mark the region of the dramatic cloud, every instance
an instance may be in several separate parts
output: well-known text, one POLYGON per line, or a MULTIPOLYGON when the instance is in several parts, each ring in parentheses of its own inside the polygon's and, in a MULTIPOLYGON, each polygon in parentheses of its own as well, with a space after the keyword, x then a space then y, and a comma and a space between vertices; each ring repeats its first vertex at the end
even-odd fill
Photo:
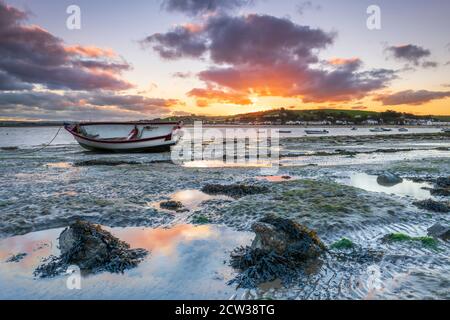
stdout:
POLYGON ((305 102, 341 101, 361 98, 372 91, 385 87, 388 82, 396 76, 392 70, 378 70, 362 71, 362 62, 358 58, 346 59, 334 59, 319 67, 321 63, 317 53, 333 43, 335 35, 321 30, 295 24, 289 20, 266 15, 252 15, 234 17, 226 15, 211 16, 201 25, 180 26, 164 34, 154 34, 143 41, 148 44, 163 58, 168 59, 190 58, 209 59, 215 66, 198 74, 199 79, 205 83, 205 88, 192 90, 188 95, 198 97, 203 106, 208 99, 212 102, 224 102, 240 104, 249 104, 251 95, 268 96, 299 97, 305 102))
POLYGON ((30 84, 37 84, 50 89, 94 90, 99 89, 118 90, 129 89, 132 85, 119 78, 121 72, 130 68, 126 62, 111 60, 116 56, 114 52, 108 49, 103 49, 90 46, 86 47, 80 46, 66 46, 63 41, 38 26, 23 24, 27 17, 26 13, 6 4, 0 0, 0 86, 0 90, 21 89, 28 89, 30 84), (3 83, 9 79, 10 83, 3 83))
POLYGON ((424 48, 413 44, 407 44, 409 45, 391 46, 385 50, 393 55, 393 57, 397 59, 405 62, 412 63, 417 66, 419 66, 422 59, 430 56, 431 54, 430 50, 424 48))
POLYGON ((249 4, 255 0, 163 0, 162 6, 165 10, 173 12, 181 12, 192 16, 210 13, 224 12, 234 10, 249 4))
POLYGON ((408 90, 392 94, 384 95, 375 98, 376 101, 381 101, 385 105, 420 105, 424 104, 433 100, 441 99, 450 97, 450 91, 434 91, 420 90, 418 91, 408 90))
POLYGON ((188 58, 198 58, 204 54, 207 50, 206 40, 201 35, 201 30, 194 29, 190 26, 179 26, 169 32, 162 34, 158 33, 148 37, 141 42, 144 45, 151 45, 154 50, 159 53, 160 56, 165 59, 173 59, 185 57, 188 58))
POLYGON ((0 91, 4 91, 23 90, 27 90, 32 88, 32 86, 28 84, 24 83, 20 81, 16 78, 11 76, 4 72, 0 70, 0 91))
POLYGON ((6 92, 0 93, 0 110, 3 117, 24 117, 34 119, 55 119, 76 120, 86 118, 86 117, 100 119, 104 117, 121 119, 126 118, 134 118, 138 119, 147 116, 154 116, 171 112, 170 108, 181 103, 177 100, 170 100, 155 98, 149 98, 137 95, 120 95, 110 91, 92 92, 67 92, 64 94, 58 94, 51 92, 40 92, 26 91, 21 93, 6 92))

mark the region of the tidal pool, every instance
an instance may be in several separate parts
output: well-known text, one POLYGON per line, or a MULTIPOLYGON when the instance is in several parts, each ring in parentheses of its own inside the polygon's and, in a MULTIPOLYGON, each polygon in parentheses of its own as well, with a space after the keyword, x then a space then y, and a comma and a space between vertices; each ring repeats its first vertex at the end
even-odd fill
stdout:
POLYGON ((81 290, 69 290, 66 284, 68 276, 63 276, 47 279, 38 279, 33 276, 33 272, 43 258, 59 254, 57 238, 63 229, 56 229, 32 233, 22 236, 11 237, 0 241, 0 299, 228 299, 237 294, 242 294, 241 290, 226 284, 237 274, 228 264, 230 251, 239 246, 250 244, 253 237, 252 233, 234 231, 226 227, 210 226, 178 225, 169 229, 129 228, 105 228, 118 238, 129 243, 132 248, 145 248, 151 253, 137 268, 129 270, 122 274, 104 273, 83 277, 81 281, 81 290), (27 253, 25 257, 18 262, 6 262, 11 256, 19 253, 27 253))
POLYGON ((377 176, 364 173, 358 173, 354 172, 350 173, 348 177, 343 179, 339 179, 339 182, 343 183, 347 185, 366 190, 372 192, 380 192, 388 194, 392 194, 405 197, 405 196, 414 198, 420 200, 424 200, 428 199, 432 197, 430 191, 425 188, 432 188, 432 185, 428 183, 421 183, 415 182, 411 180, 405 179, 400 183, 393 186, 386 186, 380 185, 377 181, 377 176))

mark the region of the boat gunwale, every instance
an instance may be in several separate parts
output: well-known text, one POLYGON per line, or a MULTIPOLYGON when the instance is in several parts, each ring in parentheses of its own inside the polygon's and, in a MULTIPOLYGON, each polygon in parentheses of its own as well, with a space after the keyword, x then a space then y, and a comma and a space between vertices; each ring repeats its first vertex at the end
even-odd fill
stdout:
POLYGON ((130 121, 132 122, 87 122, 73 123, 73 125, 85 126, 104 125, 182 125, 182 122, 150 122, 152 121, 144 122, 136 122, 130 121))

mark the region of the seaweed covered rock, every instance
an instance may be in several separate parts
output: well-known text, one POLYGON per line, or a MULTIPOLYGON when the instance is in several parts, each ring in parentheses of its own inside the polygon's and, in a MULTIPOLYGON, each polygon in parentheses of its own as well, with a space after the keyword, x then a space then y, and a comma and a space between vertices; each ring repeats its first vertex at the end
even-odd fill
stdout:
POLYGON ((113 273, 121 273, 128 269, 136 267, 147 255, 148 251, 141 249, 130 249, 129 244, 120 240, 99 226, 83 221, 77 221, 62 232, 59 238, 59 246, 61 253, 60 257, 51 256, 40 266, 35 271, 35 276, 46 277, 50 277, 58 275, 65 272, 70 265, 75 265, 79 267, 82 272, 92 274, 105 271, 113 273))
POLYGON ((254 185, 238 184, 225 185, 215 184, 209 184, 204 186, 201 191, 207 194, 212 195, 223 195, 235 198, 240 198, 245 196, 266 193, 269 191, 267 187, 263 186, 254 185))
POLYGON ((446 196, 444 197, 450 196, 450 177, 441 177, 436 180, 435 184, 433 189, 431 189, 431 194, 435 196, 446 196))
POLYGON ((17 263, 24 259, 27 255, 27 253, 18 253, 20 254, 13 255, 6 260, 5 262, 8 263, 17 263))
POLYGON ((284 282, 289 282, 297 273, 303 269, 309 268, 313 264, 317 264, 319 257, 326 251, 326 247, 317 236, 315 232, 291 220, 269 215, 253 225, 252 228, 256 235, 251 247, 241 248, 234 251, 231 256, 231 266, 241 271, 240 275, 231 282, 236 283, 241 287, 253 288, 262 283, 269 282, 280 279, 284 282))
POLYGON ((389 172, 385 172, 377 178, 377 183, 382 186, 389 187, 390 187, 394 186, 403 182, 403 179, 400 177, 394 174, 389 172))
POLYGON ((421 209, 441 213, 446 213, 450 212, 450 206, 449 204, 445 202, 441 202, 430 199, 422 201, 414 202, 414 205, 421 209))
POLYGON ((183 203, 176 201, 171 200, 169 201, 165 201, 160 203, 160 208, 167 210, 174 211, 181 211, 185 208, 184 207, 183 203))

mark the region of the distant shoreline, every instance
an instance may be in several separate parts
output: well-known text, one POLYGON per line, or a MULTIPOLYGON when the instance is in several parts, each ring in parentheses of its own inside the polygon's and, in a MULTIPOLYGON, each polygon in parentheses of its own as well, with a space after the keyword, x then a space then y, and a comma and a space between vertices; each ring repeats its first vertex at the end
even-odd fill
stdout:
MULTIPOLYGON (((278 124, 268 125, 260 124, 262 125, 244 124, 205 124, 205 123, 201 126, 206 127, 213 127, 248 128, 283 128, 374 128, 378 127, 389 128, 437 128, 450 127, 449 125, 320 125, 316 124, 306 125, 288 125, 278 124)), ((0 128, 32 128, 43 127, 41 128, 50 127, 60 127, 64 125, 63 123, 59 124, 47 124, 31 123, 27 124, 23 123, 18 123, 14 124, 12 123, 10 124, 0 124, 0 128)), ((189 128, 194 127, 194 124, 185 124, 184 127, 189 128)))

